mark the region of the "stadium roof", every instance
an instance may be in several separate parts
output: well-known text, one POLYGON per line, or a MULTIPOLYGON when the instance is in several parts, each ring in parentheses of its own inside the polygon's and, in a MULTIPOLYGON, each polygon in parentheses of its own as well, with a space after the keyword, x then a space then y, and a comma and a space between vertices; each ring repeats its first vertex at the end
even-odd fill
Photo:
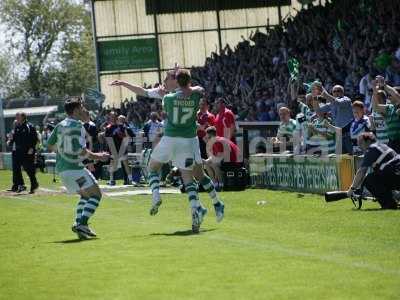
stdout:
POLYGON ((20 112, 24 112, 27 116, 32 116, 45 115, 49 113, 56 112, 58 111, 58 107, 59 106, 56 105, 52 106, 32 107, 22 108, 4 109, 4 117, 7 118, 15 117, 16 113, 20 112))

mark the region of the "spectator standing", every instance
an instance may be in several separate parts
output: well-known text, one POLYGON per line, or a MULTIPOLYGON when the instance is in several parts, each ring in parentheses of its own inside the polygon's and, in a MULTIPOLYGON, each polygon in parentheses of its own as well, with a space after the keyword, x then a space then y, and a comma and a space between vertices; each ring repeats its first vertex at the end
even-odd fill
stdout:
POLYGON ((365 114, 365 108, 364 104, 360 101, 356 101, 352 104, 353 110, 354 119, 351 124, 350 129, 350 133, 353 146, 353 153, 356 154, 360 154, 363 152, 362 151, 358 146, 357 142, 358 138, 362 133, 371 131, 371 126, 370 119, 365 114))
POLYGON ((333 125, 336 127, 341 129, 342 139, 342 154, 352 154, 353 149, 353 145, 351 141, 350 131, 350 127, 353 120, 353 111, 351 99, 344 95, 344 88, 339 85, 335 85, 332 89, 332 95, 330 95, 324 88, 321 94, 322 97, 328 101, 328 105, 321 108, 321 112, 331 112, 333 125))
MULTIPOLYGON (((374 131, 376 136, 377 142, 385 144, 389 144, 389 139, 387 133, 387 127, 385 121, 384 115, 383 115, 377 111, 375 105, 373 105, 373 109, 371 117, 371 129, 374 131)), ((373 88, 373 96, 372 103, 377 102, 379 106, 380 105, 386 105, 386 102, 387 96, 385 91, 376 89, 376 83, 374 83, 373 88)))
POLYGON ((369 108, 370 108, 371 103, 371 99, 373 91, 373 85, 372 83, 374 79, 373 71, 371 69, 365 76, 361 78, 359 85, 359 93, 364 96, 364 102, 368 109, 369 108))
MULTIPOLYGON (((99 149, 97 136, 98 132, 96 125, 93 121, 91 121, 89 112, 85 108, 82 111, 82 116, 83 127, 86 132, 86 148, 92 151, 97 152, 99 149)), ((100 161, 95 162, 92 160, 84 159, 83 163, 87 169, 91 172, 96 179, 99 179, 101 175, 101 171, 103 163, 100 161)))
POLYGON ((337 128, 332 125, 331 122, 327 116, 327 114, 317 110, 316 114, 316 118, 314 118, 312 122, 308 123, 309 137, 307 141, 307 152, 310 154, 331 154, 335 153, 335 135, 337 128))
MULTIPOLYGON (((373 102, 373 108, 384 116, 387 129, 387 133, 389 140, 388 146, 394 150, 398 153, 400 153, 400 116, 398 111, 400 104, 400 93, 396 91, 396 89, 386 84, 385 79, 381 76, 377 76, 376 81, 377 85, 377 89, 383 89, 389 94, 391 102, 390 104, 380 104, 376 101, 373 102)), ((373 99, 376 100, 376 98, 373 99)))
MULTIPOLYGON (((119 157, 120 148, 126 135, 124 126, 119 123, 117 116, 115 112, 111 112, 109 115, 109 122, 106 127, 105 131, 105 135, 109 149, 113 156, 113 160, 110 165, 110 181, 107 183, 110 185, 115 185, 116 183, 114 179, 114 172, 117 171, 119 163, 126 160, 125 153, 123 153, 122 157, 119 157)), ((124 184, 127 184, 129 182, 128 173, 122 162, 122 170, 124 178, 124 184)))
POLYGON ((156 141, 157 137, 161 134, 163 130, 163 126, 162 122, 159 121, 159 116, 157 112, 151 112, 149 121, 145 124, 143 129, 144 133, 144 135, 148 140, 148 141, 152 143, 156 141))
POLYGON ((274 146, 279 147, 280 144, 285 144, 285 150, 292 151, 293 151, 293 142, 294 134, 296 129, 296 125, 297 125, 295 120, 290 118, 290 110, 286 107, 281 107, 279 110, 280 124, 277 132, 277 136, 271 139, 274 146))
POLYGON ((233 112, 226 107, 227 103, 226 99, 222 98, 218 98, 216 102, 218 111, 217 116, 216 114, 215 124, 217 136, 222 137, 224 137, 236 144, 235 133, 236 129, 235 118, 233 112))
POLYGON ((204 138, 206 135, 206 129, 211 126, 215 126, 215 116, 211 113, 209 111, 209 107, 207 99, 203 98, 200 102, 200 106, 199 110, 197 114, 197 122, 199 125, 197 132, 197 135, 199 140, 201 156, 203 159, 207 159, 207 158, 206 141, 205 143, 204 138))
POLYGON ((15 189, 15 185, 18 185, 16 192, 22 192, 26 189, 22 175, 21 168, 22 166, 29 177, 31 185, 30 192, 32 195, 39 186, 38 182, 36 178, 35 157, 36 146, 38 142, 38 136, 35 127, 27 121, 26 113, 21 112, 16 115, 16 125, 10 142, 15 150, 13 158, 13 185, 12 190, 15 189))

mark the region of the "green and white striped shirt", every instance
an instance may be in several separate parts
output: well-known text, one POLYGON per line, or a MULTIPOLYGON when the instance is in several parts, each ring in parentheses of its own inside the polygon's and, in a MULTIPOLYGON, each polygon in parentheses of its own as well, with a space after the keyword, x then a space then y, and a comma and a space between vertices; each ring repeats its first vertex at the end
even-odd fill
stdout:
POLYGON ((400 117, 396 112, 396 108, 393 104, 389 104, 386 106, 385 119, 385 120, 387 128, 387 134, 389 139, 392 140, 400 140, 400 117))
POLYGON ((317 118, 312 122, 317 132, 310 136, 307 141, 307 145, 315 147, 319 147, 322 152, 331 154, 336 152, 336 137, 334 129, 329 127, 326 127, 325 122, 326 119, 322 118, 317 118))
POLYGON ((290 122, 286 123, 281 122, 279 128, 278 127, 277 137, 287 137, 288 139, 292 139, 293 137, 294 132, 296 129, 296 121, 293 119, 289 119, 289 121, 290 122))
POLYGON ((299 104, 300 112, 296 117, 296 133, 297 131, 299 137, 302 137, 305 143, 307 143, 308 137, 308 132, 307 123, 311 122, 315 114, 314 113, 307 105, 301 102, 299 104), (298 121, 301 119, 303 118, 306 120, 303 122, 298 121))
POLYGON ((386 144, 390 141, 389 140, 387 132, 387 127, 385 121, 385 117, 381 114, 377 112, 373 111, 372 115, 373 121, 375 127, 376 133, 376 137, 378 142, 386 144))

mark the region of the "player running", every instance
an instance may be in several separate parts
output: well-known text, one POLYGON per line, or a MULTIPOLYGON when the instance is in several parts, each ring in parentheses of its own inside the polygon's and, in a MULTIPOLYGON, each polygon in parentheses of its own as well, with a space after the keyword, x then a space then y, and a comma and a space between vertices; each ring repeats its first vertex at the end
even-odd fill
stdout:
MULTIPOLYGON (((145 89, 137 85, 131 84, 127 82, 119 80, 115 80, 109 84, 113 86, 122 86, 130 90, 140 96, 144 96, 150 98, 161 99, 170 92, 174 91, 178 88, 177 77, 179 70, 176 64, 175 70, 168 71, 164 81, 164 85, 157 88, 149 89, 145 89)), ((197 181, 202 185, 204 189, 209 195, 212 201, 215 211, 217 222, 221 222, 224 217, 224 204, 220 199, 215 189, 214 183, 212 181, 204 172, 202 163, 195 162, 193 169, 193 174, 197 181)), ((149 177, 150 185, 152 189, 153 199, 152 207, 150 211, 150 215, 156 215, 159 207, 162 204, 159 193, 160 169, 158 165, 152 164, 152 159, 149 164, 150 166, 150 172, 149 177)), ((192 90, 197 91, 197 94, 201 96, 204 90, 200 87, 193 87, 192 90)), ((168 152, 168 149, 161 148, 158 151, 168 152)), ((196 105, 195 114, 200 106, 196 105)), ((196 126, 196 118, 193 121, 194 126, 196 126)), ((164 104, 164 110, 165 108, 165 102, 164 104)), ((196 148, 198 146, 198 140, 196 148)))
POLYGON ((65 102, 64 107, 67 117, 56 126, 52 132, 48 140, 48 146, 51 151, 57 150, 56 163, 56 169, 60 177, 63 184, 69 193, 77 193, 81 196, 76 209, 76 217, 74 225, 72 227, 72 231, 76 233, 79 239, 86 239, 90 237, 96 237, 96 233, 88 227, 88 221, 94 214, 101 200, 102 194, 96 180, 93 176, 81 163, 84 159, 98 160, 107 161, 110 157, 108 153, 93 153, 86 148, 85 134, 85 130, 80 120, 83 111, 83 107, 80 98, 71 98, 65 102))

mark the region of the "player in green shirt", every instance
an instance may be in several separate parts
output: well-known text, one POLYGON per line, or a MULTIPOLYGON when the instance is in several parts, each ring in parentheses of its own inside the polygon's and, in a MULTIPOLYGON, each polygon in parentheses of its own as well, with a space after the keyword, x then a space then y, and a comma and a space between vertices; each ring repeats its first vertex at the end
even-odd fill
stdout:
POLYGON ((202 89, 190 86, 191 80, 190 72, 181 69, 176 76, 179 88, 176 92, 165 96, 163 100, 164 106, 164 110, 167 116, 164 136, 154 150, 151 156, 151 160, 149 166, 149 181, 153 197, 153 205, 150 213, 153 215, 158 212, 158 208, 161 204, 161 200, 159 192, 159 172, 163 164, 172 161, 173 166, 179 167, 192 210, 192 229, 194 233, 198 233, 200 226, 207 211, 201 204, 198 198, 197 187, 193 180, 194 175, 205 188, 213 188, 214 192, 213 200, 217 215, 221 220, 224 214, 224 204, 217 198, 214 187, 210 178, 204 174, 197 132, 196 118, 202 93, 202 89))
POLYGON ((72 231, 76 233, 80 239, 86 239, 90 237, 95 237, 96 233, 88 227, 88 220, 95 212, 98 206, 102 196, 101 192, 96 180, 90 172, 83 166, 82 161, 86 158, 94 160, 98 160, 107 161, 110 157, 108 153, 94 153, 86 149, 85 130, 80 120, 83 107, 79 98, 71 98, 65 102, 64 108, 67 115, 67 118, 60 122, 53 130, 48 140, 48 147, 50 151, 57 151, 56 160, 56 169, 64 185, 69 193, 77 193, 81 196, 77 206, 75 223, 72 227, 72 231))
MULTIPOLYGON (((134 84, 119 80, 115 80, 109 84, 112 86, 121 86, 126 88, 138 95, 158 99, 162 99, 170 93, 174 92, 178 89, 177 74, 179 70, 177 63, 175 66, 175 70, 168 72, 164 81, 164 85, 160 87, 152 89, 146 89, 134 84)), ((215 210, 217 222, 223 221, 224 213, 224 205, 217 193, 213 182, 204 172, 202 164, 196 164, 193 169, 196 180, 202 185, 204 189, 209 195, 213 203, 215 210)), ((159 172, 161 167, 157 164, 155 164, 153 159, 153 169, 150 169, 149 179, 153 194, 153 203, 150 212, 151 216, 157 214, 158 208, 162 203, 159 194, 159 172)), ((178 133, 183 128, 186 136, 188 132, 193 132, 193 126, 196 126, 196 118, 192 118, 187 119, 188 128, 184 128, 183 124, 174 125, 178 133)), ((178 118, 178 116, 171 105, 164 106, 164 109, 170 109, 169 114, 175 116, 171 118, 178 118)), ((203 89, 199 87, 193 87, 192 90, 197 91, 197 95, 201 95, 203 93, 203 89)), ((189 109, 182 106, 177 112, 180 114, 184 113, 183 110, 189 109)), ((167 148, 158 150, 168 152, 167 148)), ((170 131, 171 127, 165 129, 170 131)), ((195 113, 198 112, 194 107, 195 113)), ((196 101, 198 101, 197 96, 196 97, 196 101)))

